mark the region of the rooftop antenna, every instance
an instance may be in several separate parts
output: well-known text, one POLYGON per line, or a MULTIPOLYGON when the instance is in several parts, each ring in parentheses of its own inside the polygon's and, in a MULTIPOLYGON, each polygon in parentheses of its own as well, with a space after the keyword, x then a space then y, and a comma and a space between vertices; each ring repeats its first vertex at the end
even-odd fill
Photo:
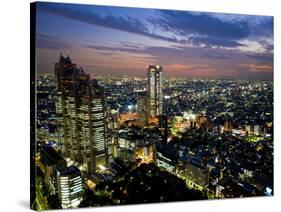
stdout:
POLYGON ((60 48, 60 58, 63 58, 62 51, 60 48))

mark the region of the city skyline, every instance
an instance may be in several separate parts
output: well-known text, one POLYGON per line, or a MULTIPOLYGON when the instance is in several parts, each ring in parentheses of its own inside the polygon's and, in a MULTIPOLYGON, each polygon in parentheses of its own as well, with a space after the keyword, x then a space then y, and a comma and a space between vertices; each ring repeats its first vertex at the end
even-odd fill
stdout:
POLYGON ((87 73, 93 76, 103 74, 113 75, 126 74, 144 77, 146 73, 146 66, 152 64, 161 64, 165 70, 164 77, 217 78, 222 79, 227 78, 236 79, 273 80, 273 17, 267 16, 261 16, 215 13, 178 11, 136 8, 68 4, 42 3, 37 4, 37 54, 38 61, 37 72, 52 72, 55 61, 61 51, 68 52, 77 63, 84 68, 87 73))

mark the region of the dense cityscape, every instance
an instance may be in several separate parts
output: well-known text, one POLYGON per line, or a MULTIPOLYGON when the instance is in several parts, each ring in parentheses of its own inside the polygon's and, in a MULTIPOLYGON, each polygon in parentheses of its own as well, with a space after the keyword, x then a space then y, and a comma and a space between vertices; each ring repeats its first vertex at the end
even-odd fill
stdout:
POLYGON ((162 9, 156 9, 63 3, 36 2, 31 4, 31 96, 30 109, 31 135, 31 208, 35 210, 78 208, 120 205, 253 197, 275 195, 273 162, 274 158, 273 93, 273 61, 274 49, 273 28, 274 16, 268 16, 162 9))
POLYGON ((98 75, 93 78, 71 60, 69 55, 65 56, 61 53, 55 65, 53 73, 42 73, 37 76, 36 87, 37 108, 36 112, 37 130, 36 152, 33 158, 36 164, 36 193, 32 208, 39 210, 62 208, 93 207, 97 206, 212 199, 231 198, 273 195, 273 80, 208 79, 204 78, 165 77, 165 66, 157 65, 149 65, 143 68, 147 73, 147 77, 137 77, 124 75, 116 76, 108 76, 98 75))

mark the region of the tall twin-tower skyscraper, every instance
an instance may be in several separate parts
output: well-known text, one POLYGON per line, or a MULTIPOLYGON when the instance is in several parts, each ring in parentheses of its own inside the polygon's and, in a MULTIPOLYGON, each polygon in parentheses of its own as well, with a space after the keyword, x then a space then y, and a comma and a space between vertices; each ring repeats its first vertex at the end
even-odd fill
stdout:
POLYGON ((56 106, 58 117, 58 122, 60 139, 64 146, 63 151, 64 156, 82 164, 83 170, 89 173, 96 171, 99 166, 106 164, 107 154, 105 113, 105 102, 103 93, 103 89, 96 80, 92 80, 89 75, 84 72, 82 68, 78 68, 71 60, 69 56, 66 57, 60 56, 59 62, 55 64, 55 72, 57 87, 57 99, 56 106))

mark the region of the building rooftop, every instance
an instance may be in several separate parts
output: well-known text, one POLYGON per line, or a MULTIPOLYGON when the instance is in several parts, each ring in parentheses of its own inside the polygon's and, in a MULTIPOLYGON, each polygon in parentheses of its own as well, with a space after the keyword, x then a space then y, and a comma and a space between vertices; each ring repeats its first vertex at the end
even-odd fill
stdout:
POLYGON ((75 166, 70 166, 66 168, 63 168, 59 169, 59 174, 60 176, 75 175, 80 175, 81 173, 79 169, 75 166))
POLYGON ((56 151, 51 147, 43 147, 43 149, 41 151, 41 159, 42 163, 48 166, 51 166, 57 164, 59 162, 64 161, 66 163, 65 159, 56 151))

